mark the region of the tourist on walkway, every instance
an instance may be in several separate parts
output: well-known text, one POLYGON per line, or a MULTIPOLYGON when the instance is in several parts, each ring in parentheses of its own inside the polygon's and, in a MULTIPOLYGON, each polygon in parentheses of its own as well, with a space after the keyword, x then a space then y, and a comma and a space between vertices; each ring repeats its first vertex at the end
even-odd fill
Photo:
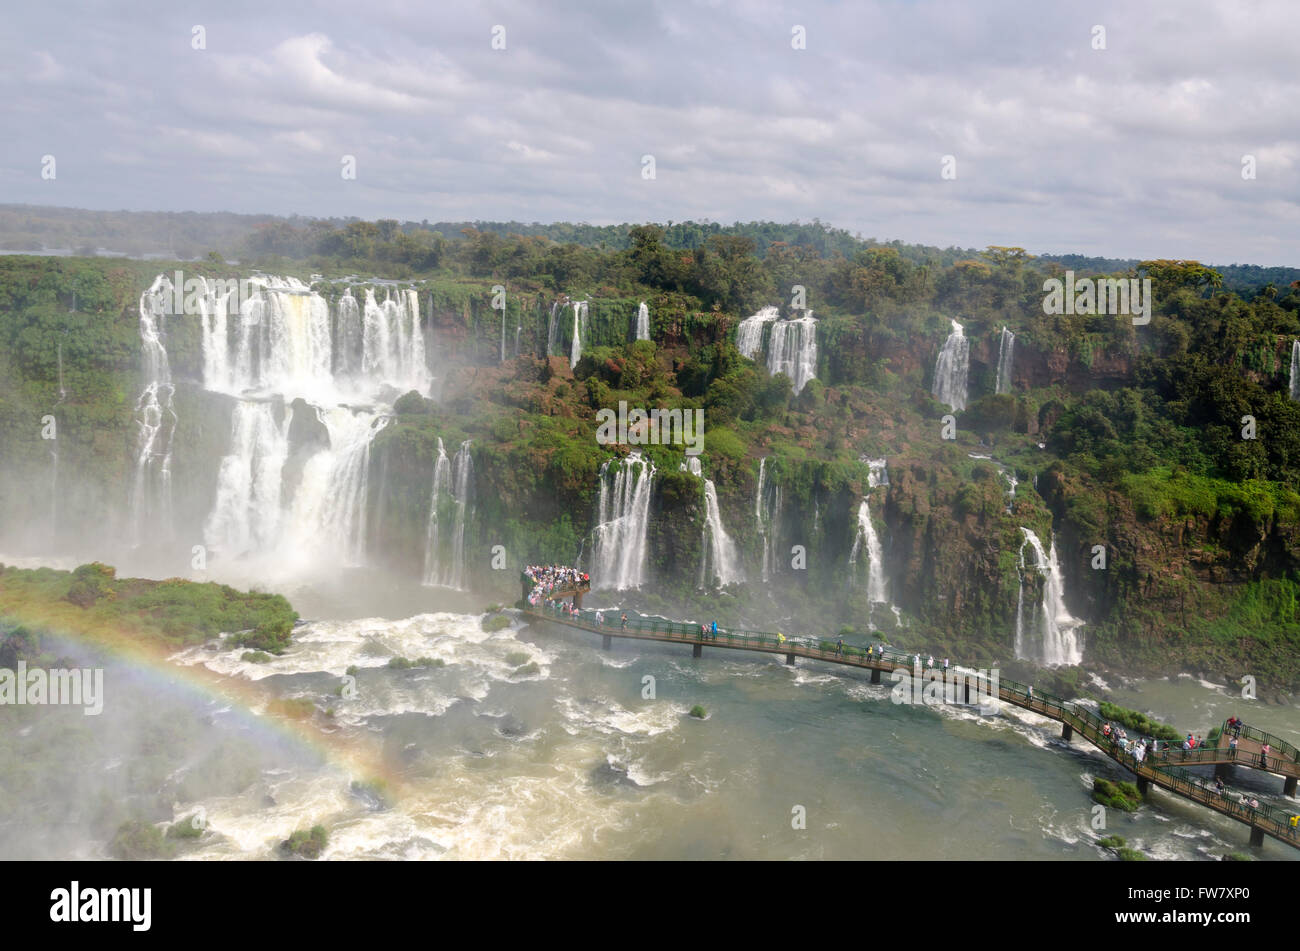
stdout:
POLYGON ((621 617, 621 626, 624 631, 626 631, 628 624, 628 618, 626 613, 623 613, 621 617))
POLYGON ((1260 766, 1266 768, 1268 764, 1267 762, 1269 754, 1271 750, 1269 743, 1264 743, 1261 748, 1260 753, 1260 766))

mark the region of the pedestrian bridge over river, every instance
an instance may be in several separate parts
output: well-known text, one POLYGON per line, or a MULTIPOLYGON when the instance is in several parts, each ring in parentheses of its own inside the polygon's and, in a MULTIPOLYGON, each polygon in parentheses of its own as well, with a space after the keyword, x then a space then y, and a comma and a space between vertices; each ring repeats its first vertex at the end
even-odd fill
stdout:
MULTIPOLYGON (((1300 849, 1300 818, 1296 813, 1263 804, 1256 808, 1239 799, 1217 792, 1212 782, 1183 768, 1192 765, 1214 765, 1218 773, 1235 764, 1284 776, 1284 795, 1294 797, 1300 772, 1300 749, 1280 738, 1243 726, 1236 749, 1226 746, 1230 732, 1226 725, 1221 729, 1218 748, 1162 750, 1139 761, 1103 732, 1108 722, 1086 707, 1043 693, 1030 685, 956 667, 966 687, 959 702, 970 702, 972 693, 996 698, 1062 723, 1062 739, 1068 742, 1076 734, 1136 776, 1139 790, 1146 796, 1152 784, 1249 825, 1251 845, 1262 845, 1265 835, 1300 849), (1266 762, 1262 762, 1261 749, 1266 742, 1271 749, 1266 762)), ((787 665, 802 658, 871 670, 871 683, 881 683, 881 675, 903 669, 921 679, 925 673, 913 670, 914 655, 885 646, 875 651, 825 640, 719 628, 716 635, 696 625, 657 618, 629 616, 625 625, 616 611, 604 615, 602 623, 597 623, 596 612, 580 608, 589 584, 557 587, 547 592, 536 606, 522 600, 524 613, 552 622, 601 635, 607 650, 615 637, 692 645, 694 657, 701 657, 705 647, 784 655, 787 665), (568 597, 577 613, 569 615, 558 602, 568 597)))

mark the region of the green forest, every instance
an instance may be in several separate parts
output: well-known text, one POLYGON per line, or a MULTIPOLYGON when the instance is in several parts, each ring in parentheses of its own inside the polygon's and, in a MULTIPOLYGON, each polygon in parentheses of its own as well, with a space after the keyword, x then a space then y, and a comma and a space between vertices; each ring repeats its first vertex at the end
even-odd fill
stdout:
MULTIPOLYGON (((397 279, 419 291, 437 392, 403 394, 373 449, 384 484, 371 521, 379 564, 418 575, 435 441, 472 440, 478 494, 468 545, 482 590, 514 596, 517 565, 577 558, 591 527, 601 465, 627 450, 595 441, 596 411, 619 405, 705 410, 704 468, 749 569, 750 584, 722 590, 699 580, 703 503, 678 446, 643 447, 657 468, 649 560, 656 583, 637 597, 647 611, 705 610, 756 624, 777 604, 807 630, 886 630, 894 641, 944 646, 972 661, 1005 659, 1015 625, 1023 526, 1057 543, 1072 614, 1085 620, 1086 662, 1136 672, 1190 670, 1236 680, 1246 673, 1286 691, 1300 686, 1300 407, 1289 395, 1292 345, 1300 336, 1300 271, 1155 260, 1134 262, 1035 257, 1021 248, 939 249, 862 239, 823 225, 673 223, 602 227, 278 220, 258 222, 186 263, 81 257, 0 256, 0 439, 5 465, 0 512, 11 521, 32 505, 24 487, 45 471, 44 416, 58 420, 61 474, 80 479, 84 511, 120 509, 129 474, 140 369, 139 297, 158 273, 236 277, 257 271, 299 277, 336 301, 345 277, 397 279), (817 375, 800 391, 736 349, 737 324, 763 306, 816 317, 817 375), (1123 315, 1046 315, 1043 284, 1068 268, 1085 275, 1151 279, 1154 317, 1140 327, 1123 315), (868 492, 867 458, 887 458, 890 483, 869 495, 890 564, 890 598, 903 620, 872 618, 847 569, 855 506, 868 492), (752 530, 759 459, 782 491, 782 568, 766 586, 754 579, 762 542, 752 530), (935 361, 955 318, 970 341, 969 401, 959 413, 931 398, 935 361), (546 353, 553 308, 587 300, 590 330, 578 365, 546 353), (1002 327, 1016 334, 1010 393, 994 392, 1002 327), (634 341, 630 324, 641 300, 650 310, 651 341, 634 341), (504 546, 516 573, 486 570, 494 546, 504 546), (792 544, 809 552, 807 570, 786 568, 792 544), (497 286, 505 293, 505 312, 492 308, 497 286)), ((193 483, 199 512, 227 431, 220 425, 184 427, 204 414, 200 345, 193 320, 168 326, 168 354, 178 383, 177 483, 193 483)))

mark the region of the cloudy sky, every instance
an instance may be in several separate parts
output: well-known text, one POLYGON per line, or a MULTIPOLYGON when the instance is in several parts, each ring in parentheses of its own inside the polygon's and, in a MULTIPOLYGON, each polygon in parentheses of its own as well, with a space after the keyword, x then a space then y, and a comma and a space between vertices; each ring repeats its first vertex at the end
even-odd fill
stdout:
POLYGON ((284 4, 180 1, 114 7, 108 3, 10 4, 0 42, 6 134, 0 142, 0 201, 108 209, 226 211, 420 220, 515 219, 527 221, 822 220, 871 237, 960 246, 1011 244, 1042 251, 1300 265, 1300 4, 1294 0, 1119 2, 902 2, 509 2, 442 4, 376 0, 313 4, 310 13, 284 4), (342 177, 344 156, 355 156, 356 179, 342 177), (55 179, 40 176, 45 155, 55 157, 55 179), (955 180, 942 178, 944 156, 955 158, 955 180), (1243 178, 1244 156, 1254 156, 1255 178, 1243 178), (646 155, 654 156, 654 178, 642 174, 646 155), (504 28, 504 49, 492 48, 497 26, 504 28))

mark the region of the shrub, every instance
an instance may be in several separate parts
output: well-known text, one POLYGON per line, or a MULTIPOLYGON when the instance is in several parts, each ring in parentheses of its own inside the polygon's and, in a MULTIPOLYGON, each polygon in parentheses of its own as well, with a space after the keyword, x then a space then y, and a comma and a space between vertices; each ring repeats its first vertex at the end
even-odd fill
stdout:
POLYGON ((241 655, 241 661, 262 664, 270 662, 273 656, 263 651, 247 651, 241 655))
POLYGON ((1150 719, 1142 713, 1124 708, 1104 701, 1099 704, 1099 716, 1117 722, 1130 730, 1134 730, 1141 734, 1172 742, 1181 742, 1185 737, 1177 729, 1150 719))
POLYGON ((414 665, 411 661, 403 657, 398 656, 390 659, 387 665, 389 669, 404 670, 412 668, 414 665))
POLYGON ((149 823, 139 820, 128 820, 120 826, 108 844, 107 851, 112 857, 123 860, 134 860, 168 858, 174 854, 175 847, 166 840, 162 831, 149 823))
POLYGON ((328 833, 322 825, 315 825, 308 831, 299 830, 292 833, 290 837, 281 843, 279 847, 281 854, 286 857, 297 856, 308 859, 315 859, 319 857, 328 843, 328 833))
POLYGON ((509 627, 510 623, 510 618, 502 614, 498 614, 489 617, 485 617, 481 622, 481 628, 486 632, 492 633, 503 629, 509 627))
POLYGON ((701 705, 696 704, 690 711, 690 716, 700 719, 704 719, 707 715, 705 708, 701 705))

